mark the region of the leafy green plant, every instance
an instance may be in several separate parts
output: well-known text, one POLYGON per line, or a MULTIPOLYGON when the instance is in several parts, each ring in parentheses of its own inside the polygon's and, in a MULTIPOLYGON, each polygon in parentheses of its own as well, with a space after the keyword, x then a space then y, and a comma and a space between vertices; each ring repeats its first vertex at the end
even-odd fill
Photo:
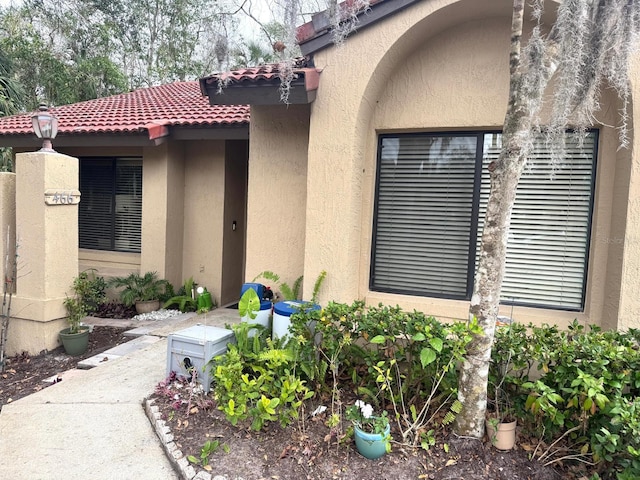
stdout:
POLYGON ((125 277, 115 277, 109 280, 108 285, 112 287, 123 288, 120 292, 120 297, 123 303, 128 306, 134 305, 137 302, 143 301, 158 300, 167 290, 169 283, 167 280, 159 279, 157 272, 148 272, 143 275, 132 273, 125 277))
POLYGON ((73 289, 79 300, 83 305, 87 314, 94 313, 106 300, 106 290, 107 284, 104 277, 96 275, 96 269, 89 269, 80 273, 73 281, 73 289))
POLYGON ((260 300, 256 292, 253 288, 248 288, 243 294, 240 299, 238 304, 238 308, 240 317, 248 316, 251 320, 256 319, 257 313, 260 309, 260 300))
POLYGON ((79 297, 66 297, 63 303, 67 311, 67 320, 69 327, 69 333, 73 334, 81 332, 80 325, 81 321, 87 314, 84 304, 79 297))
POLYGON ((309 379, 317 382, 319 388, 331 388, 332 404, 340 402, 340 387, 338 379, 349 378, 352 383, 349 388, 376 405, 383 403, 390 404, 405 442, 417 445, 421 433, 427 425, 434 425, 437 414, 453 402, 457 385, 456 367, 478 327, 475 322, 444 325, 420 312, 404 312, 399 307, 365 306, 363 302, 358 301, 350 305, 331 302, 320 311, 302 311, 291 316, 293 339, 299 345, 299 358, 307 360, 301 369, 309 379))
POLYGON ((192 276, 190 277, 179 290, 179 294, 171 297, 163 304, 163 308, 168 308, 176 304, 181 312, 192 312, 197 310, 197 300, 195 296, 194 287, 195 284, 192 276))
POLYGON ((280 276, 271 271, 263 271, 254 278, 253 281, 254 282, 261 278, 274 282, 282 295, 282 300, 295 300, 299 299, 303 276, 299 276, 294 282, 292 286, 285 282, 281 282, 280 276))
POLYGON ((234 425, 241 421, 250 419, 252 428, 259 431, 267 422, 278 421, 283 427, 298 418, 300 409, 304 400, 311 398, 314 394, 296 374, 297 356, 292 347, 281 348, 269 339, 256 335, 252 338, 248 337, 249 327, 255 327, 244 322, 233 327, 237 344, 229 344, 227 353, 218 357, 210 364, 215 382, 214 394, 220 409, 224 412, 227 419, 234 425))
POLYGON ((209 457, 218 450, 220 444, 219 440, 209 440, 204 443, 201 449, 200 454, 200 458, 196 458, 195 456, 191 455, 187 456, 187 460, 192 463, 197 464, 201 464, 206 470, 210 470, 210 468, 206 468, 209 464, 209 457))

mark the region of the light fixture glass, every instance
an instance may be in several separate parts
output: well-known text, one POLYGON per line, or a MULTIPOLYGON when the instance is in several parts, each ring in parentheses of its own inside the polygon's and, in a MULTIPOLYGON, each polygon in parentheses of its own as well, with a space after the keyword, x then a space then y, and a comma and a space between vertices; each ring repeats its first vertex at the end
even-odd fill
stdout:
POLYGON ((48 111, 46 104, 40 104, 38 112, 32 116, 32 122, 34 131, 38 138, 42 138, 43 140, 41 151, 53 151, 51 140, 56 137, 58 128, 58 119, 48 111))

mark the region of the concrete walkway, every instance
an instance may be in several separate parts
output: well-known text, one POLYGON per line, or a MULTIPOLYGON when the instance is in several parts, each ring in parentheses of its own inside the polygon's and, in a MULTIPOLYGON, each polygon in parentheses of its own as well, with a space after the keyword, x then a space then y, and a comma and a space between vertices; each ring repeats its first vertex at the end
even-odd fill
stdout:
POLYGON ((10 480, 89 480, 140 480, 144 479, 171 480, 179 478, 168 461, 142 406, 143 400, 153 392, 157 383, 165 378, 168 335, 196 324, 221 326, 239 321, 237 310, 218 309, 204 315, 184 315, 153 324, 146 322, 136 334, 148 336, 146 340, 137 342, 137 347, 126 350, 126 344, 118 347, 121 354, 100 354, 101 362, 94 368, 64 376, 63 381, 2 407, 0 414, 0 478, 10 480))

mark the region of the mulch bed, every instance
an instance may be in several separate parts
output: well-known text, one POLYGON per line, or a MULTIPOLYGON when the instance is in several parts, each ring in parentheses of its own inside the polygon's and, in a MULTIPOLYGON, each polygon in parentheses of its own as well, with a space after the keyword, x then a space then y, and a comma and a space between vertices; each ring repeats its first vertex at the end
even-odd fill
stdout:
MULTIPOLYGON (((245 425, 232 426, 216 408, 211 396, 202 394, 188 395, 188 386, 181 382, 165 382, 152 397, 173 434, 175 442, 184 455, 200 458, 201 450, 206 441, 218 442, 218 448, 207 459, 208 465, 203 467, 201 459, 195 466, 196 471, 204 469, 214 475, 224 475, 230 479, 322 480, 327 479, 355 480, 360 479, 421 479, 442 480, 449 479, 472 480, 488 479, 507 480, 558 480, 562 478, 575 478, 528 459, 527 452, 520 448, 507 452, 499 452, 488 442, 452 440, 447 441, 448 454, 442 439, 428 451, 419 448, 413 449, 394 443, 390 453, 377 460, 366 459, 357 452, 352 438, 347 438, 339 444, 325 423, 326 414, 316 417, 306 416, 284 429, 276 424, 268 424, 262 431, 256 432, 245 425), (176 399, 187 400, 178 406, 176 399)), ((398 431, 391 434, 398 438, 398 431)))
POLYGON ((83 355, 73 357, 65 354, 63 347, 56 348, 55 350, 44 352, 36 356, 31 356, 25 353, 9 358, 4 372, 0 373, 0 409, 4 405, 35 392, 39 391, 48 386, 43 380, 70 369, 75 368, 78 362, 107 350, 112 347, 131 340, 131 337, 124 336, 125 328, 102 326, 96 326, 89 337, 89 348, 83 355))

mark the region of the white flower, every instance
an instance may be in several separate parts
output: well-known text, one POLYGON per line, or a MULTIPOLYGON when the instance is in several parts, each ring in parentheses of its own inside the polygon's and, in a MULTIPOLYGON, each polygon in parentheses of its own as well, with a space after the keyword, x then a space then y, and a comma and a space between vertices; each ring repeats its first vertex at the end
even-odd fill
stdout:
POLYGON ((361 405, 361 410, 363 417, 367 419, 371 417, 373 413, 373 408, 370 404, 366 404, 362 406, 361 405))
POLYGON ((362 401, 360 400, 356 400, 355 405, 356 407, 361 408, 365 407, 366 404, 362 401))

